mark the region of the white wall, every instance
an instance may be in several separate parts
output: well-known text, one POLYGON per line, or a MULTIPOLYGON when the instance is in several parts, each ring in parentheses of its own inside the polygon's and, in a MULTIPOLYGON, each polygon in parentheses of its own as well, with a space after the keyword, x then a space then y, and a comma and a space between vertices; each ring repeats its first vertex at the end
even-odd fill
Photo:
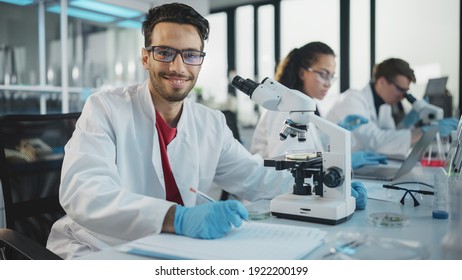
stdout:
POLYGON ((454 104, 458 104, 459 85, 459 65, 460 33, 459 29, 460 15, 460 0, 381 0, 376 2, 377 18, 377 27, 376 31, 377 37, 376 45, 377 47, 376 58, 378 62, 393 56, 402 58, 409 62, 416 72, 417 84, 411 86, 411 91, 414 95, 419 97, 423 96, 428 79, 443 76, 449 76, 447 88, 454 96, 454 104))

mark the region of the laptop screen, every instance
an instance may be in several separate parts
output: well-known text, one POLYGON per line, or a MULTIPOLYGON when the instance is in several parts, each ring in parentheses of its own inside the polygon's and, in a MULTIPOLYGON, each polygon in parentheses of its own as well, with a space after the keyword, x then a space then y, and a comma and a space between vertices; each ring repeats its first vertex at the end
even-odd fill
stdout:
POLYGON ((446 77, 434 78, 429 80, 427 84, 424 96, 437 95, 444 95, 446 92, 446 86, 448 78, 447 75, 446 77))

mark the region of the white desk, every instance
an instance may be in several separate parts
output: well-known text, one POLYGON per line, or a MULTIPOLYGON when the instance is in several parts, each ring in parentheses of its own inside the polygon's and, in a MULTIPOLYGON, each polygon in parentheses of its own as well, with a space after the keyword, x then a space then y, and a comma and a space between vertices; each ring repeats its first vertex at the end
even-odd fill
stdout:
MULTIPOLYGON (((448 228, 449 220, 440 220, 432 218, 432 208, 425 205, 415 207, 410 203, 402 205, 398 201, 394 202, 384 201, 369 199, 366 209, 361 211, 356 211, 350 220, 341 224, 333 226, 283 219, 272 217, 261 222, 304 226, 317 227, 328 232, 327 239, 335 237, 337 233, 342 231, 366 233, 370 236, 392 238, 404 240, 417 241, 428 247, 430 254, 429 259, 441 259, 440 243, 448 228), (403 214, 409 217, 410 223, 400 228, 382 228, 369 224, 367 215, 378 212, 390 212, 403 214)), ((412 172, 396 180, 400 182, 414 180, 433 184, 433 176, 434 168, 424 168, 417 165, 412 172)), ((91 260, 102 259, 148 259, 143 257, 120 252, 113 248, 88 255, 82 258, 91 260)), ((329 244, 324 244, 306 257, 309 259, 321 259, 328 249, 329 244)), ((382 187, 383 182, 362 180, 368 189, 373 188, 382 187)))

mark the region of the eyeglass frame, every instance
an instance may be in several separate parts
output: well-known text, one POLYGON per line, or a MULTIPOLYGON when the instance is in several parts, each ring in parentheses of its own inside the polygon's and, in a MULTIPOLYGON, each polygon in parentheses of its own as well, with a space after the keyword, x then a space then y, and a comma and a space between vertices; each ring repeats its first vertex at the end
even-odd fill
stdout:
POLYGON ((406 96, 409 90, 409 88, 407 89, 403 88, 395 83, 394 81, 387 79, 386 79, 388 83, 390 83, 404 96, 406 96))
POLYGON ((338 78, 333 75, 335 74, 331 74, 327 71, 316 70, 310 67, 304 69, 308 70, 306 71, 312 72, 317 74, 318 79, 322 79, 320 81, 325 83, 329 83, 331 85, 336 82, 338 78))
MULTIPOLYGON (((395 185, 389 185, 385 184, 384 183, 383 188, 389 189, 400 190, 404 190, 405 192, 403 196, 400 201, 400 202, 403 206, 405 203, 405 197, 407 196, 408 192, 409 194, 412 198, 414 203, 414 207, 416 207, 420 205, 420 204, 412 192, 421 194, 426 195, 434 195, 434 192, 432 191, 420 190, 406 189, 408 188, 399 187, 395 185)), ((424 184, 425 185, 431 187, 430 185, 424 184)), ((415 182, 413 183, 417 183, 419 182, 415 182)))
POLYGON ((152 58, 157 61, 167 63, 173 62, 179 53, 181 57, 184 64, 194 66, 199 66, 203 64, 204 58, 207 54, 205 52, 191 49, 180 50, 167 46, 149 46, 145 48, 145 50, 152 53, 152 58), (171 58, 165 59, 164 60, 156 58, 155 55, 156 55, 155 50, 157 48, 164 48, 169 50, 170 51, 174 51, 175 53, 171 58), (198 56, 201 60, 199 64, 192 64, 185 61, 184 52, 195 52, 199 53, 199 56, 198 56))

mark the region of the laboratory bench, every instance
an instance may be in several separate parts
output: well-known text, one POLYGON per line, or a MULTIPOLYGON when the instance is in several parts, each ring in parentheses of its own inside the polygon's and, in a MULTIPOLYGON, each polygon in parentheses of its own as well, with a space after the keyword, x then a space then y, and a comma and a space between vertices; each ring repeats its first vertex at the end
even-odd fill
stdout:
MULTIPOLYGON (((432 196, 422 199, 420 206, 415 207, 411 200, 402 205, 399 201, 405 191, 396 191, 391 197, 381 185, 393 183, 382 181, 361 180, 368 190, 369 199, 365 210, 357 210, 348 221, 335 225, 328 225, 278 218, 272 216, 266 219, 251 222, 301 226, 306 227, 315 227, 327 232, 324 243, 309 254, 304 258, 318 260, 329 259, 442 259, 441 248, 441 242, 449 227, 449 219, 438 219, 432 218, 432 196), (378 223, 370 218, 375 215, 381 215, 387 213, 403 217, 403 220, 395 220, 390 224, 378 223), (346 248, 345 252, 338 251, 346 248), (349 247, 344 245, 354 245, 349 247)), ((119 251, 114 247, 90 254, 80 258, 89 260, 136 259, 149 259, 144 257, 119 251)), ((433 185, 435 168, 423 167, 418 165, 409 173, 394 182, 415 181, 423 181, 433 185)))

